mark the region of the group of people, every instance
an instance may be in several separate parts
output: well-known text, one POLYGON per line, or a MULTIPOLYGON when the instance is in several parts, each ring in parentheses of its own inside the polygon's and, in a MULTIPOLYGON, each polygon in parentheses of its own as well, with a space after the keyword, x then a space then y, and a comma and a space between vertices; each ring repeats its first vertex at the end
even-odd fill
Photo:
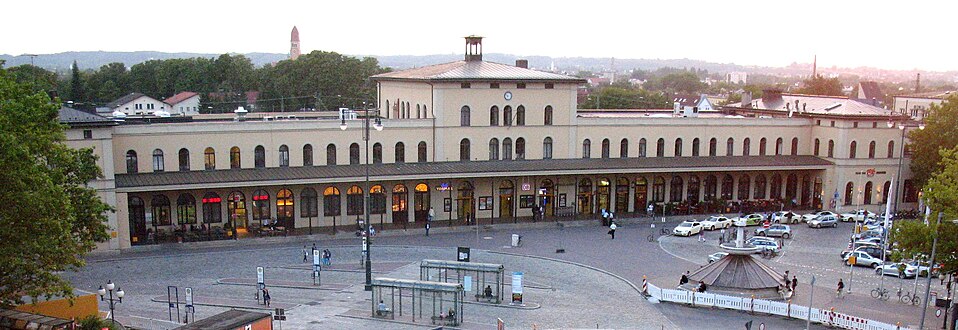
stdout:
MULTIPOLYGON (((331 265, 331 252, 327 249, 325 249, 320 252, 321 254, 321 265, 327 266, 331 265)), ((308 262, 311 251, 318 251, 316 244, 315 243, 312 245, 312 249, 308 249, 306 245, 303 246, 302 255, 303 253, 303 263, 308 262)))
POLYGON ((603 226, 608 226, 609 230, 606 234, 610 235, 613 240, 615 239, 615 232, 618 226, 615 222, 614 215, 613 213, 606 210, 607 209, 602 209, 601 212, 603 222, 603 226))

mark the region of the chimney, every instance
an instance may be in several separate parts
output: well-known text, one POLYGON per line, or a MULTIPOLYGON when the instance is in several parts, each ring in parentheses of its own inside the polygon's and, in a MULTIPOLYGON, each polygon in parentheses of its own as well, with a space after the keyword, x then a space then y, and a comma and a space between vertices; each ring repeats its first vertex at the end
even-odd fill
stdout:
POLYGON ((752 100, 752 93, 749 91, 743 91, 741 94, 741 107, 744 108, 751 108, 752 100))
POLYGON ((528 69, 528 60, 526 59, 518 59, 515 61, 515 65, 516 67, 528 69))
POLYGON ((482 61, 482 41, 483 37, 474 35, 465 37, 466 44, 465 45, 465 61, 469 62, 472 61, 482 61))

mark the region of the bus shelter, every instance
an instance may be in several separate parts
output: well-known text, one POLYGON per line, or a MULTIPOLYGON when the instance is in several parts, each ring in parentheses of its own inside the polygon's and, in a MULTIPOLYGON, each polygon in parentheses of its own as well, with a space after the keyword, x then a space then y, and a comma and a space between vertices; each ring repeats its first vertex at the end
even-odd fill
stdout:
POLYGON ((407 296, 411 297, 411 301, 407 305, 411 310, 412 321, 416 323, 417 317, 421 320, 425 320, 423 316, 425 310, 428 309, 430 323, 448 326, 457 326, 461 324, 463 319, 463 305, 465 297, 462 284, 388 278, 376 278, 371 281, 372 293, 372 317, 395 319, 396 315, 403 316, 404 310, 403 299, 407 296), (422 306, 426 304, 426 309, 422 306))
POLYGON ((421 261, 420 268, 420 280, 434 280, 442 282, 464 283, 466 276, 472 276, 470 284, 474 284, 476 302, 482 299, 498 304, 502 302, 502 298, 504 285, 504 266, 500 264, 480 263, 427 259, 421 261))

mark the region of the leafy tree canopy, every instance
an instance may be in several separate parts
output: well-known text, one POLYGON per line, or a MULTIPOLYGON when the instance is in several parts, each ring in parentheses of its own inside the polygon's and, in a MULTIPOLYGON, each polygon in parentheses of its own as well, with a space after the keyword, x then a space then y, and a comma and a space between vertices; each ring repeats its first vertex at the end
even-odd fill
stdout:
POLYGON ((944 168, 941 163, 942 157, 939 150, 946 149, 951 149, 958 146, 958 96, 952 96, 939 105, 932 105, 924 121, 925 129, 921 130, 916 129, 909 132, 910 141, 909 146, 913 151, 912 160, 910 166, 917 184, 920 186, 929 180, 932 174, 944 168))
POLYGON ((643 89, 633 89, 614 86, 598 89, 578 106, 583 109, 654 109, 671 108, 671 101, 666 98, 662 93, 648 91, 643 89))
POLYGON ((796 92, 801 94, 816 95, 843 96, 842 85, 838 78, 826 78, 819 75, 804 81, 804 87, 797 89, 796 92))
POLYGON ((22 297, 72 296, 72 285, 59 276, 59 272, 75 269, 85 264, 81 256, 95 248, 95 243, 108 240, 106 212, 112 210, 97 197, 95 190, 85 185, 101 175, 96 163, 96 157, 90 148, 74 149, 64 145, 64 129, 58 121, 58 107, 44 92, 33 90, 30 85, 16 82, 10 72, 0 69, 0 169, 0 200, 4 201, 0 206, 0 306, 8 307, 22 302, 22 297))

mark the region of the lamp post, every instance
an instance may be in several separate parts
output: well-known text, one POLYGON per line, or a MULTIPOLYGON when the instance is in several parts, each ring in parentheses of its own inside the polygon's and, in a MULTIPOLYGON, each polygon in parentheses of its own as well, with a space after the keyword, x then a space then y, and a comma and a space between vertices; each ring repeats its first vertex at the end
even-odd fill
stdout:
POLYGON ((116 324, 115 319, 115 315, 114 310, 116 306, 115 305, 122 302, 122 298, 124 297, 125 293, 122 289, 116 288, 115 285, 112 281, 108 281, 105 288, 101 285, 97 291, 97 293, 100 297, 100 301, 109 301, 109 305, 111 320, 114 325, 116 324), (116 298, 114 298, 114 289, 116 289, 116 298), (109 293, 109 299, 104 297, 109 293))
MULTIPOLYGON (((937 231, 943 216, 943 212, 938 212, 937 221, 933 234, 933 241, 926 284, 926 291, 924 296, 921 314, 919 329, 924 329, 925 316, 926 314, 928 301, 930 293, 931 277, 932 279, 931 272, 935 264, 935 256, 938 239, 938 235, 937 231)), ((916 279, 920 273, 920 261, 918 264, 918 272, 916 275, 916 279)))
MULTIPOLYGON (((896 176, 895 189, 895 196, 891 196, 894 198, 894 203, 893 212, 897 213, 898 209, 897 210, 898 205, 899 195, 904 196, 900 189, 901 175, 903 165, 904 153, 904 141, 906 130, 906 128, 912 127, 916 127, 922 130, 925 128, 924 122, 917 125, 906 125, 903 121, 902 123, 898 123, 897 127, 901 132, 901 136, 899 146, 899 154, 898 175, 896 176)), ((894 122, 889 121, 886 125, 890 128, 896 126, 894 122)))
MULTIPOLYGON (((371 226, 369 214, 369 147, 370 125, 370 114, 374 113, 376 117, 373 127, 379 132, 384 128, 378 113, 378 109, 369 109, 366 102, 363 102, 363 110, 364 116, 363 123, 363 138, 365 145, 365 158, 364 167, 365 173, 364 204, 364 212, 365 230, 362 236, 363 241, 362 245, 365 256, 365 270, 366 276, 364 289, 367 291, 372 291, 371 282, 371 261, 370 256, 372 239, 369 234, 371 226)), ((341 120, 340 129, 345 131, 347 128, 346 119, 344 115, 341 120)))

